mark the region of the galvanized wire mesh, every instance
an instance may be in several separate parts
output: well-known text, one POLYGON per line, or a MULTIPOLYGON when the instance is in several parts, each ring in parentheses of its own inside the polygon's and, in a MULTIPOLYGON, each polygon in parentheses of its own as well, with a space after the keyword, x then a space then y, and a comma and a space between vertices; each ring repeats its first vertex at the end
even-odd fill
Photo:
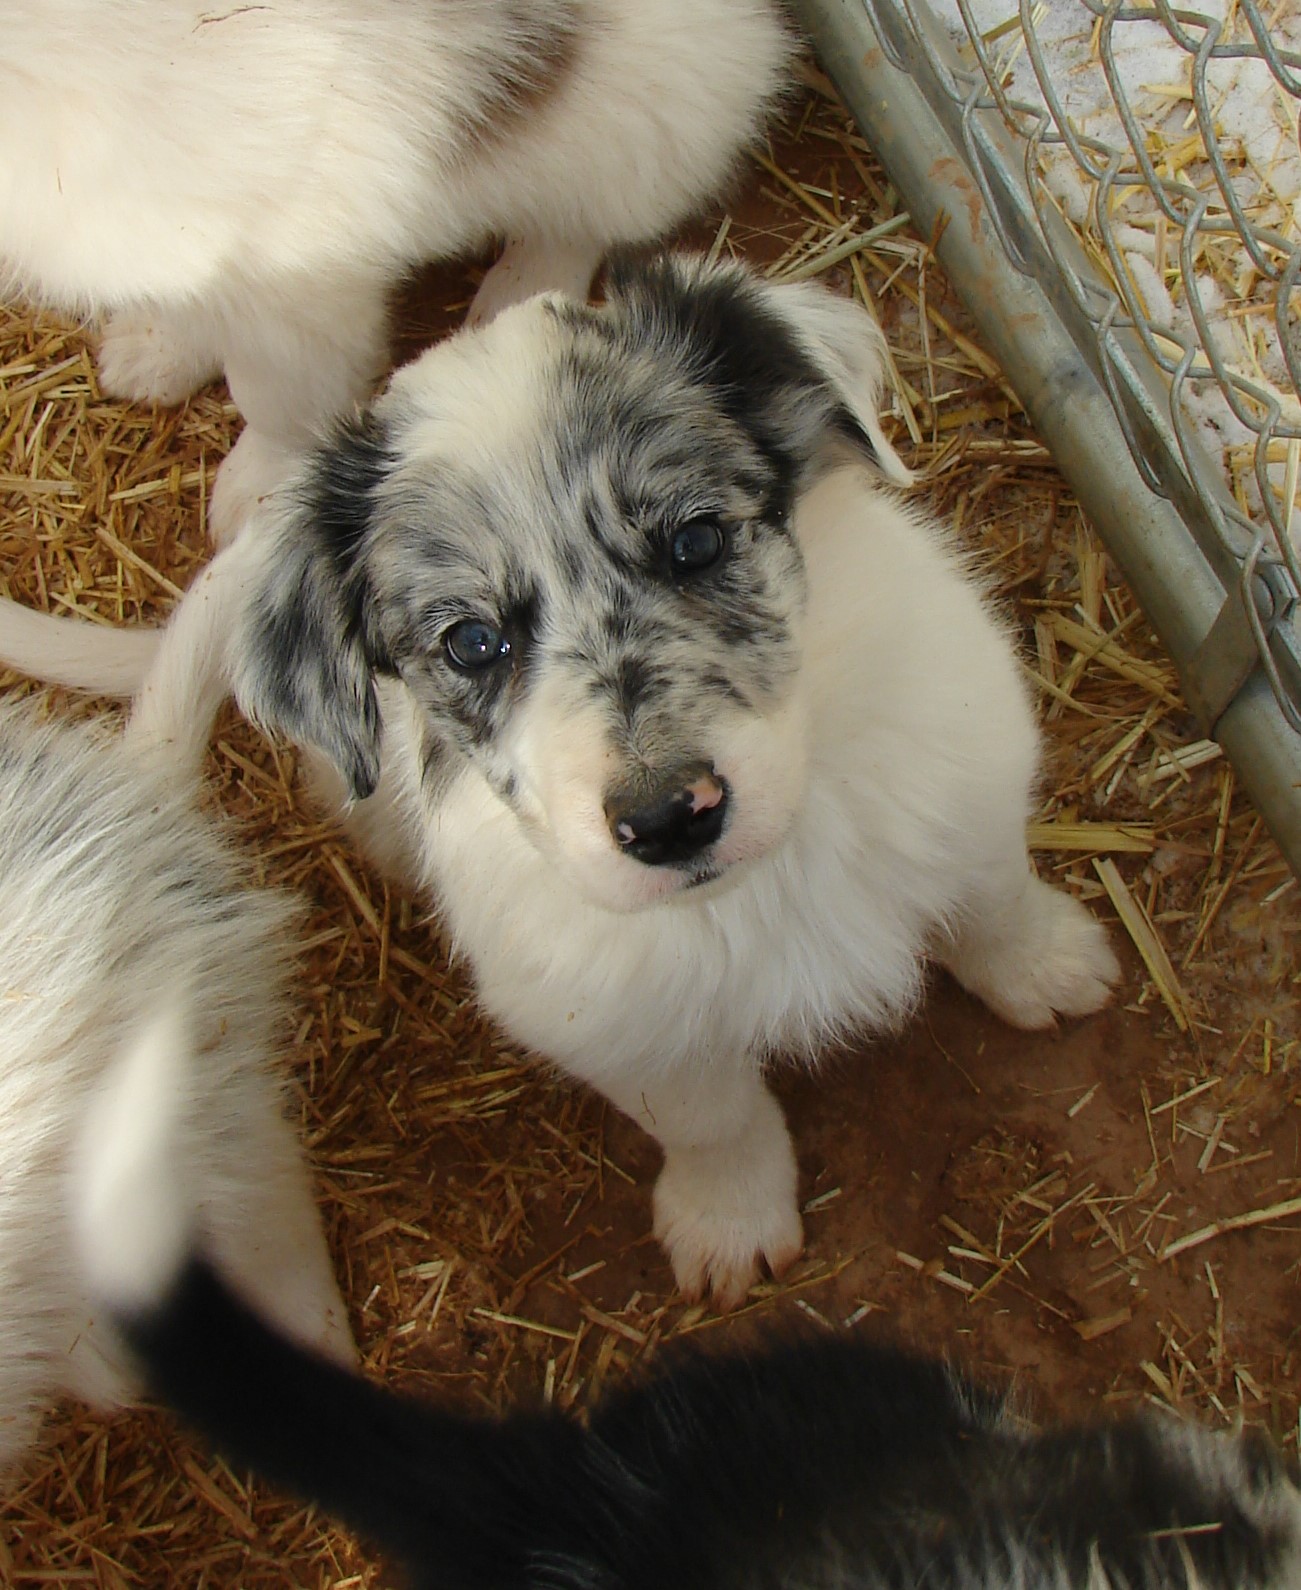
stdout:
POLYGON ((1151 490, 1176 503, 1232 601, 1200 667, 1202 715, 1213 721, 1254 670, 1264 670, 1287 724, 1301 732, 1301 635, 1296 618, 1301 576, 1294 508, 1301 471, 1301 157, 1301 6, 1282 0, 1267 17, 1255 0, 1219 0, 1220 15, 1175 9, 1164 0, 1138 6, 1091 0, 1007 0, 997 21, 989 0, 949 0, 948 31, 923 0, 849 0, 864 7, 887 58, 948 101, 949 117, 1007 257, 1047 289, 1105 384, 1135 462, 1151 490), (1008 136, 990 138, 991 113, 1008 136))

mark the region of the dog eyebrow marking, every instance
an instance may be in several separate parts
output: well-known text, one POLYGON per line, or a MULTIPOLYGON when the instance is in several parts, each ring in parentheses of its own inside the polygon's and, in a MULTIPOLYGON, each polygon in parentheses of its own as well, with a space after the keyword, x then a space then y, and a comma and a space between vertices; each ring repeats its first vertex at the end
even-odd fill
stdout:
POLYGON ((532 645, 542 621, 543 607, 542 595, 536 584, 516 573, 509 581, 502 615, 504 631, 512 643, 513 668, 510 672, 517 683, 527 673, 531 659, 532 645))

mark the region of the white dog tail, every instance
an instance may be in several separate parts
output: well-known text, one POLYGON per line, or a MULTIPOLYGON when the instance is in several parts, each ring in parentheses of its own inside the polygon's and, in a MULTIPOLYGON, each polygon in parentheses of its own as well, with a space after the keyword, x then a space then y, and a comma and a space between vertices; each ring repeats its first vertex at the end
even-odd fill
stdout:
POLYGON ((215 559, 193 583, 164 628, 114 628, 30 611, 7 599, 0 599, 0 662, 42 681, 90 693, 134 698, 127 736, 140 751, 162 751, 169 773, 186 778, 197 777, 218 710, 230 692, 229 648, 246 587, 248 559, 257 553, 245 537, 215 559))
POLYGON ((90 1107, 83 1129, 71 1195, 88 1290, 118 1313, 127 1315, 152 1306, 169 1290, 186 1259, 193 1238, 191 1202, 187 1190, 180 1126, 184 1107, 183 1073, 192 1047, 188 1027, 179 1002, 166 1007, 144 1027, 119 1060, 108 1068, 104 1085, 90 1107))
POLYGON ((132 697, 142 684, 158 652, 161 632, 155 630, 114 628, 74 618, 58 617, 34 611, 8 599, 0 599, 0 663, 47 683, 61 685, 71 689, 117 697, 132 697))

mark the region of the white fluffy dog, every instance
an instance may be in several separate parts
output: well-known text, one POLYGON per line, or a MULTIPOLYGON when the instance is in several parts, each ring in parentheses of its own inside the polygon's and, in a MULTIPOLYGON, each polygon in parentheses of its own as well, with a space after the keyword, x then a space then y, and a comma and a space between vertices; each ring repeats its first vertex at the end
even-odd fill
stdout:
MULTIPOLYGON (((683 1288, 735 1303, 767 1264, 784 1266, 801 1247, 794 1151, 763 1070, 780 1055, 811 1057, 836 1035, 896 1025, 917 1003, 932 958, 1012 1023, 1036 1028, 1101 1007, 1118 970, 1102 929, 1082 905, 1034 876, 1024 846, 1040 741, 1010 640, 940 526, 905 506, 884 482, 908 478, 878 425, 879 333, 864 312, 814 287, 762 283, 740 269, 674 259, 618 267, 603 308, 543 296, 449 340, 398 373, 381 399, 303 460, 293 479, 261 506, 257 531, 220 556, 187 596, 166 638, 176 655, 138 711, 184 749, 208 731, 214 678, 224 669, 248 712, 325 753, 356 830, 374 858, 436 900, 489 1010, 518 1040, 597 1088, 659 1139, 666 1161, 655 1191, 655 1224, 683 1288)), ((0 657, 81 686, 128 683, 140 639, 10 610, 0 612, 0 657)))
POLYGON ((171 1142, 186 1166, 186 1186, 239 1285, 300 1341, 350 1363, 350 1338, 297 1137, 285 1116, 272 1045, 282 1021, 291 907, 280 895, 248 889, 233 854, 193 808, 192 794, 140 747, 82 729, 41 725, 31 708, 0 707, 0 1472, 22 1456, 51 1400, 68 1393, 107 1407, 134 1400, 140 1388, 129 1356, 102 1321, 77 1241, 74 1190, 87 1132, 99 1133, 95 1153, 140 1103, 115 1090, 113 1117, 100 1116, 103 1078, 126 1051, 165 1042, 171 1142), (157 1031, 156 1012, 182 1010, 184 1030, 157 1031))
POLYGON ((173 404, 223 370, 248 429, 218 480, 213 527, 227 534, 316 424, 362 400, 385 361, 387 295, 417 265, 506 240, 506 250, 476 302, 480 316, 547 286, 583 293, 609 245, 658 237, 719 190, 783 82, 791 44, 775 0, 296 0, 212 7, 199 0, 9 0, 0 9, 0 282, 75 313, 107 315, 99 366, 105 390, 120 396, 173 404))

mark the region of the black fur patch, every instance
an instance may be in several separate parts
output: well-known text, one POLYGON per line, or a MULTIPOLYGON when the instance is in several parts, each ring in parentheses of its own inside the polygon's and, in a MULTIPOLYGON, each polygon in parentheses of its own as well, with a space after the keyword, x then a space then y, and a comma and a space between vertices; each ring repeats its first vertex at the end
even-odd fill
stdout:
POLYGON ((386 430, 373 411, 367 410, 338 423, 328 442, 317 450, 305 495, 305 512, 341 579, 350 575, 371 522, 376 491, 392 463, 386 430))
POLYGON ((374 617, 362 553, 374 519, 378 490, 394 462, 386 429, 374 411, 369 408, 338 424, 328 442, 316 451, 303 504, 310 531, 331 563, 343 603, 349 636, 358 638, 376 670, 392 672, 392 663, 383 646, 374 617))
POLYGON ((271 583, 256 594, 244 618, 244 634, 237 663, 236 693, 243 707, 257 720, 322 749, 347 778, 353 798, 366 798, 379 782, 380 717, 373 681, 374 662, 361 637, 361 625, 345 608, 343 595, 325 573, 325 559, 313 558, 300 547, 287 550, 287 560, 271 583))
POLYGON ((321 1505, 407 1563, 413 1586, 495 1590, 949 1590, 1004 1584, 1031 1590, 1088 1590, 1097 1565, 1108 1583, 1132 1590, 1285 1590, 1296 1564, 1298 1499, 1277 1461, 1239 1460, 1239 1437, 1188 1437, 1173 1421, 1135 1420, 1032 1434, 1004 1421, 1001 1400, 957 1379, 946 1367, 845 1335, 788 1340, 725 1356, 667 1355, 651 1376, 634 1379, 596 1406, 587 1428, 552 1410, 494 1421, 409 1401, 313 1357, 268 1331, 201 1262, 191 1262, 158 1310, 123 1322, 155 1391, 234 1459, 321 1505))
POLYGON ((354 799, 370 795, 378 781, 380 725, 373 675, 394 671, 381 635, 365 554, 375 519, 377 494, 393 459, 384 425, 371 410, 339 422, 330 438, 309 457, 299 479, 294 516, 279 526, 264 578, 243 618, 243 634, 237 652, 235 691, 244 709, 266 725, 324 750, 346 778, 354 799))
POLYGON ((670 257, 646 258, 617 257, 607 272, 610 297, 629 311, 632 340, 648 337, 687 349, 695 370, 714 390, 729 415, 750 432, 776 470, 778 483, 768 515, 777 521, 785 518, 799 480, 818 444, 833 430, 847 436, 879 466, 875 445, 829 388, 827 381, 779 313, 763 300, 755 282, 740 268, 686 278, 670 257))

